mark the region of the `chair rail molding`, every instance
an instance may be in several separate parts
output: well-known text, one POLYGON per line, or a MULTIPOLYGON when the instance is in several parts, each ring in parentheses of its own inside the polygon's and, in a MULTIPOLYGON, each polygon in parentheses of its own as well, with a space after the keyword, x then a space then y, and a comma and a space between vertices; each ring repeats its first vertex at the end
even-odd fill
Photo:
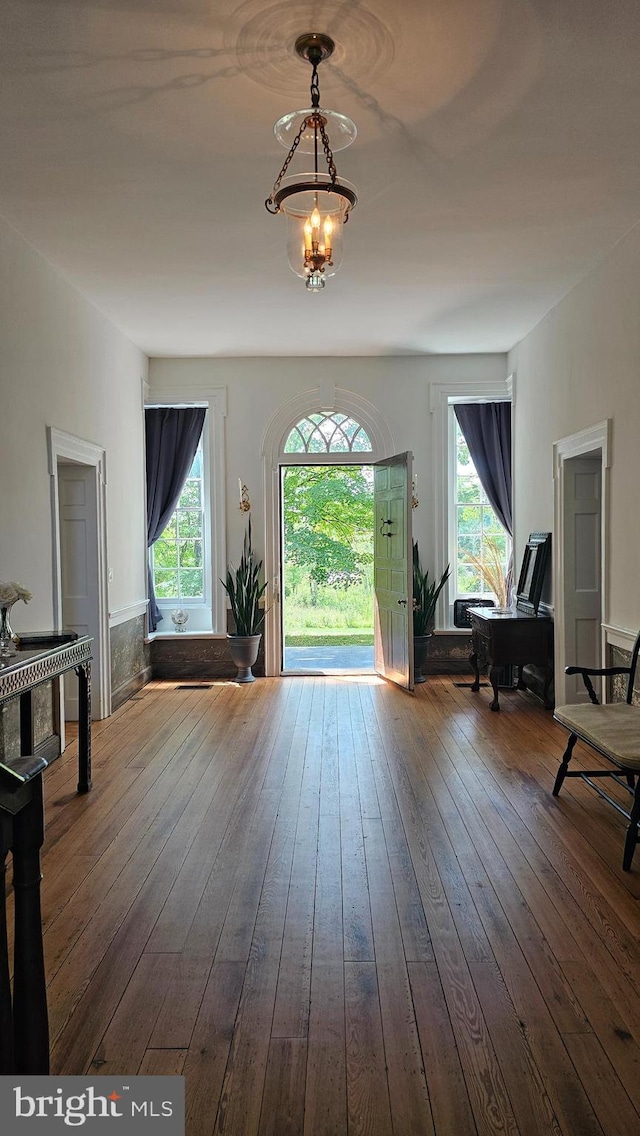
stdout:
POLYGON ((632 649, 638 634, 638 629, 634 630, 620 627, 607 623, 603 623, 602 627, 605 638, 606 645, 630 651, 632 649))
POLYGON ((109 612, 109 626, 112 628, 123 624, 141 615, 145 615, 148 607, 148 599, 143 599, 109 612))

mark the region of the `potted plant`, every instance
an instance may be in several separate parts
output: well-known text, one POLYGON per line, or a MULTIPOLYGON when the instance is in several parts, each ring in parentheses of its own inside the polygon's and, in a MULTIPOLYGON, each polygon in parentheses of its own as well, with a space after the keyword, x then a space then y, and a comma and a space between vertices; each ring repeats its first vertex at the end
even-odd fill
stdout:
POLYGON ((432 636, 435 618, 435 610, 438 598, 450 575, 450 566, 448 565, 437 582, 429 580, 429 572, 424 572, 421 566, 418 546, 417 542, 413 542, 413 622, 414 644, 414 683, 421 683, 426 681, 421 671, 427 656, 429 640, 432 636))
POLYGON ((259 605, 267 586, 266 582, 260 582, 262 567, 262 560, 256 558, 252 546, 251 519, 249 518, 247 529, 244 536, 242 556, 238 567, 228 566, 226 579, 221 581, 228 595, 236 632, 226 635, 232 659, 238 669, 236 682, 254 682, 255 678, 251 669, 256 660, 266 611, 259 605))

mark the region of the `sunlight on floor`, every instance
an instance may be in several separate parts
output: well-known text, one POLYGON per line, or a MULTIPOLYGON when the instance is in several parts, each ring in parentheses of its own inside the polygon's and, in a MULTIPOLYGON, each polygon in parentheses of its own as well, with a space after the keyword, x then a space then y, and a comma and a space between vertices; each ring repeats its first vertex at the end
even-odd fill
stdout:
POLYGON ((386 680, 377 674, 339 675, 327 676, 339 679, 342 682, 352 682, 369 685, 384 685, 386 680))

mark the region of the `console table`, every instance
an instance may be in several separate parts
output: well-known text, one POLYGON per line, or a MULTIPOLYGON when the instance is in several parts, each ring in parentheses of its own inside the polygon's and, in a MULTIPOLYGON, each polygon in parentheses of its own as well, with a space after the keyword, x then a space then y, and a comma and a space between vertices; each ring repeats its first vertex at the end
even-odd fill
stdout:
POLYGON ((0 1074, 45 1074, 49 1072, 49 1038, 40 896, 40 850, 44 841, 43 774, 49 763, 46 757, 34 755, 34 733, 32 693, 35 688, 73 669, 79 680, 78 793, 87 793, 91 787, 91 722, 90 677, 91 639, 70 633, 45 634, 28 636, 16 654, 0 661, 0 705, 14 698, 20 698, 20 757, 0 762, 0 882, 3 892, 0 904, 0 1074), (7 931, 4 878, 9 851, 13 860, 13 884, 15 900, 14 977, 11 989, 7 931))
POLYGON ((33 689, 45 683, 57 679, 68 671, 75 671, 78 678, 79 707, 78 728, 78 793, 87 793, 91 787, 91 639, 69 632, 35 634, 24 636, 16 654, 0 661, 0 706, 14 698, 20 698, 20 751, 22 756, 33 756, 35 747, 32 698, 33 689))
POLYGON ((522 667, 528 663, 541 667, 545 673, 543 696, 545 707, 552 710, 553 705, 548 695, 553 675, 553 622, 550 616, 529 614, 518 610, 501 613, 489 608, 470 608, 468 612, 471 624, 473 645, 470 660, 475 676, 471 689, 477 692, 479 688, 479 668, 485 664, 488 668, 488 675, 494 695, 490 710, 499 711, 498 686, 500 668, 511 665, 519 666, 518 689, 526 689, 522 676, 522 667))

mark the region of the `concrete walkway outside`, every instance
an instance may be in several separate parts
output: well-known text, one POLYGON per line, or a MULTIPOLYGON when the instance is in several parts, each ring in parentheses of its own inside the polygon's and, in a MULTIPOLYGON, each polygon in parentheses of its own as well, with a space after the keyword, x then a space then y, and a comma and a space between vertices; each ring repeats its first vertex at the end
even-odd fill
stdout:
POLYGON ((329 646, 285 647, 283 670, 288 672, 329 673, 333 672, 354 671, 362 673, 372 672, 374 668, 374 646, 358 646, 343 645, 341 646, 329 646))

